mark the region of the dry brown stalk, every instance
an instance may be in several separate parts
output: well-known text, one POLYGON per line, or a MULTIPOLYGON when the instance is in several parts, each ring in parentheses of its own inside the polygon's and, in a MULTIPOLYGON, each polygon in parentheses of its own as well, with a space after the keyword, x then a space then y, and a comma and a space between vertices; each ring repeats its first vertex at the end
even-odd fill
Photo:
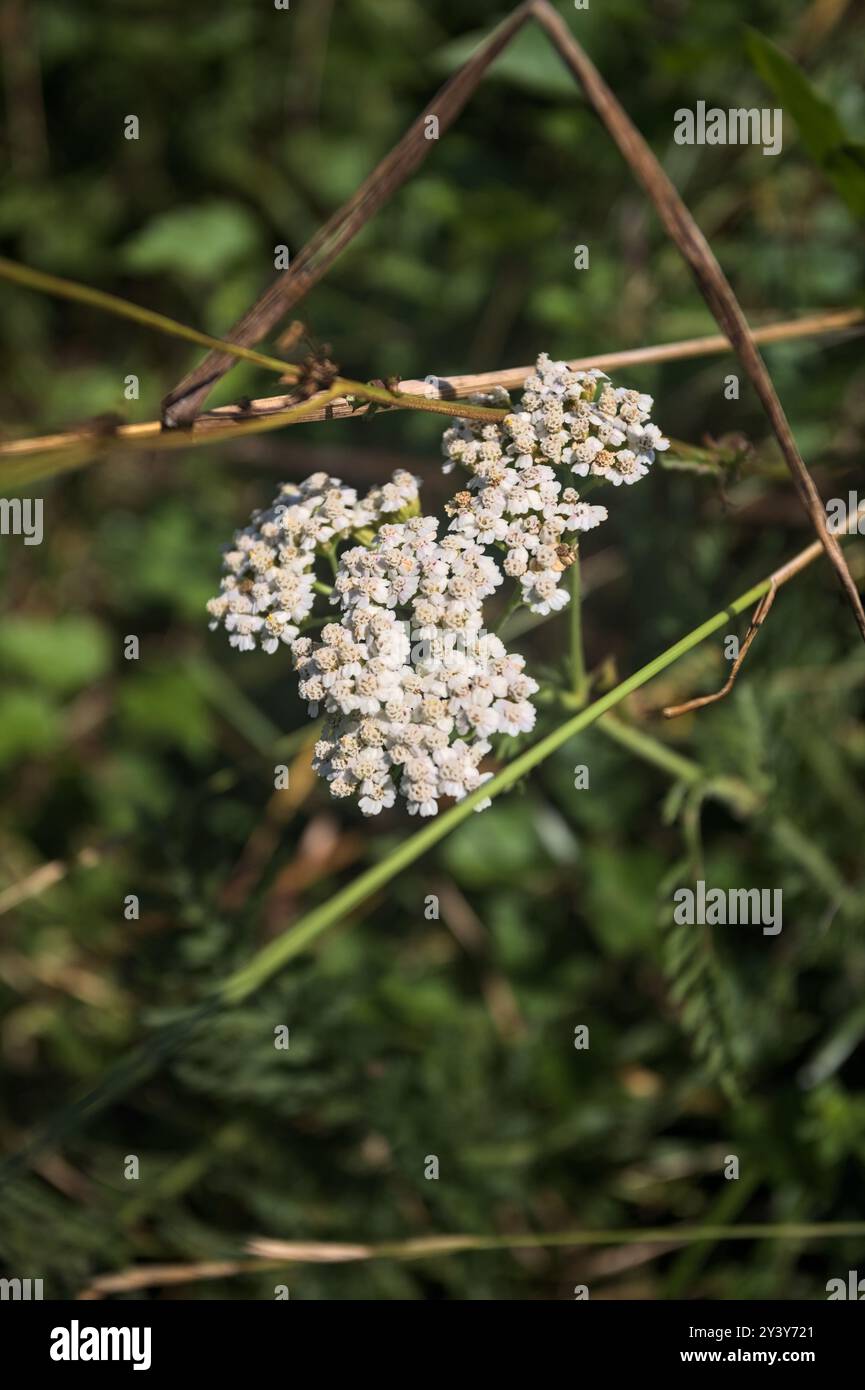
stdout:
MULTIPOLYGON (((664 707, 662 712, 666 718, 674 718, 720 700, 731 690, 749 649, 774 602, 778 588, 787 582, 818 558, 823 548, 820 541, 815 541, 770 575, 770 588, 760 601, 755 611, 745 638, 728 680, 720 690, 704 697, 697 697, 681 704, 664 707)), ((853 517, 848 519, 848 524, 854 531, 865 516, 865 502, 858 507, 853 517)))
POLYGON ((96 866, 101 860, 105 852, 106 846, 91 846, 83 849, 67 861, 55 860, 44 863, 34 870, 23 879, 0 892, 0 917, 22 903, 41 894, 61 881, 75 868, 90 868, 96 866))
POLYGON ((247 1241, 246 1250, 252 1258, 182 1264, 147 1265, 96 1276, 78 1297, 84 1299, 99 1298, 106 1294, 231 1276, 237 1274, 283 1267, 287 1264, 330 1264, 382 1259, 413 1260, 476 1250, 513 1251, 536 1248, 582 1248, 607 1245, 613 1251, 635 1248, 646 1253, 649 1247, 667 1248, 704 1240, 805 1239, 859 1235, 865 1228, 865 1222, 801 1223, 718 1225, 685 1225, 653 1229, 545 1231, 488 1235, 478 1234, 431 1235, 384 1243, 350 1243, 282 1240, 259 1237, 247 1241))
MULTIPOLYGON (((476 89, 488 67, 511 40, 532 12, 531 0, 526 0, 511 13, 453 76, 444 85, 386 157, 376 167, 353 194, 300 251, 293 262, 228 334, 228 340, 247 347, 259 342, 324 275, 341 252, 375 214, 418 169, 436 143, 427 136, 426 123, 429 116, 437 118, 439 135, 450 127, 476 89)), ((234 364, 235 359, 213 352, 191 371, 163 401, 162 419, 165 426, 189 426, 212 388, 234 364)))
MULTIPOLYGON (((630 366, 721 354, 731 351, 730 341, 725 335, 710 335, 669 343, 596 354, 569 360, 569 366, 575 371, 595 366, 604 370, 630 366)), ((769 344, 805 336, 841 331, 865 325, 865 310, 856 309, 818 313, 798 319, 778 322, 752 329, 755 341, 769 344)), ((448 399, 465 397, 498 386, 508 389, 519 388, 535 367, 525 366, 471 375, 457 375, 435 378, 440 382, 439 395, 448 399)), ((399 389, 420 394, 427 385, 427 380, 400 380, 399 389)))
POLYGON ((665 718, 672 719, 712 704, 720 700, 730 693, 756 634, 768 615, 777 593, 777 584, 773 582, 772 587, 761 599, 755 611, 747 633, 732 667, 728 679, 719 690, 707 695, 693 698, 679 705, 665 707, 662 712, 665 718))
MULTIPOLYGON (((764 407, 800 497, 848 599, 865 641, 865 608, 836 538, 829 530, 819 493, 798 449, 783 408, 739 302, 706 239, 649 146, 549 0, 524 0, 449 80, 396 145, 343 206, 304 247, 289 270, 285 271, 231 332, 230 341, 245 348, 261 339, 311 288, 369 219, 423 162, 431 142, 426 124, 431 116, 438 122, 437 134, 448 128, 479 84, 490 63, 507 46, 529 16, 535 18, 551 40, 654 205, 668 233, 688 263, 707 304, 735 350, 764 407)), ((237 360, 217 348, 164 400, 162 422, 164 427, 190 426, 207 393, 237 360)), ((314 410, 328 404, 336 415, 337 389, 311 399, 314 410)), ((443 410, 444 401, 402 400, 410 408, 443 410)), ((357 394, 387 405, 390 393, 366 387, 357 394)), ((358 384, 341 379, 337 386, 349 396, 358 384)), ((246 428, 268 428, 268 416, 251 422, 246 428)), ((285 422, 278 407, 269 418, 275 424, 285 422)), ((294 409, 309 419, 309 410, 294 409)))
POLYGON ((97 1276, 77 1297, 84 1302, 100 1299, 110 1293, 128 1292, 144 1288, 165 1287, 187 1283, 226 1278, 249 1271, 258 1271, 261 1267, 261 1260, 240 1261, 236 1260, 225 1260, 183 1264, 154 1264, 135 1267, 121 1272, 97 1276))
MULTIPOLYGON (((343 248, 420 165, 430 146, 425 125, 429 116, 436 116, 440 129, 447 129, 479 84, 490 63, 507 46, 530 15, 544 29, 654 205, 670 237, 685 258, 712 313, 729 338, 766 411, 799 495, 852 607, 861 635, 865 641, 865 609, 836 539, 829 530, 818 491, 801 456, 775 388, 735 294, 701 230, 641 134, 549 0, 524 0, 451 78, 397 144, 344 205, 305 246, 293 263, 230 332, 230 340, 246 346, 259 342, 323 275, 343 248)), ((167 427, 190 426, 207 393, 235 363, 233 358, 212 351, 163 402, 162 423, 167 427)))
POLYGON ((533 0, 532 12, 551 39, 635 175, 648 194, 672 240, 684 256, 711 311, 732 344, 765 409, 801 499, 851 605, 862 636, 865 641, 865 609, 836 538, 830 532, 819 493, 800 454, 782 406, 738 300, 708 242, 652 151, 549 0, 533 0))
MULTIPOLYGON (((164 433, 159 420, 118 426, 110 436, 83 428, 50 435, 0 442, 0 460, 27 460, 40 455, 69 454, 69 467, 77 467, 99 452, 111 448, 168 450, 242 437, 294 424, 364 416, 371 407, 337 394, 327 399, 322 394, 298 405, 291 393, 255 399, 245 405, 229 404, 197 416, 191 431, 164 433)), ((510 389, 520 387, 533 368, 526 366, 469 375, 436 376, 438 399, 429 398, 421 405, 416 402, 431 389, 426 379, 409 379, 399 382, 399 393, 409 393, 414 399, 410 408, 427 409, 450 415, 459 413, 453 402, 498 386, 510 389)), ((716 355, 731 351, 729 340, 723 335, 710 335, 669 343, 590 355, 568 360, 574 370, 597 366, 605 370, 619 367, 716 355)), ((865 312, 859 308, 818 313, 798 319, 775 322, 752 330, 755 340, 765 344, 862 328, 865 323, 865 312)), ((392 410, 408 407, 395 395, 392 410)))

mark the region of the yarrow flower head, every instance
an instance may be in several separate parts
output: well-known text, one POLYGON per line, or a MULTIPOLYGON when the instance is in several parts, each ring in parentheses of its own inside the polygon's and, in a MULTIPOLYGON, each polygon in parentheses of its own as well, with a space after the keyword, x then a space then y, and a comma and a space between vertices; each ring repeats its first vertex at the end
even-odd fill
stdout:
POLYGON ((525 732, 533 728, 535 712, 528 697, 538 691, 537 683, 525 674, 523 657, 509 655, 499 638, 483 630, 482 603, 504 580, 499 568, 477 543, 455 534, 438 541, 438 519, 418 516, 404 523, 381 525, 370 547, 355 547, 343 553, 331 601, 342 609, 340 621, 326 625, 318 641, 302 636, 291 645, 302 693, 314 715, 323 706, 327 719, 322 740, 316 747, 314 765, 336 796, 359 795, 360 810, 371 815, 392 804, 397 791, 406 799, 409 814, 435 815, 441 797, 461 799, 492 775, 478 770, 492 734, 525 732))
POLYGON ((668 442, 649 420, 652 397, 613 386, 601 370, 575 371, 541 353, 534 372, 527 378, 520 404, 512 410, 509 394, 501 390, 475 398, 480 403, 509 410, 500 423, 461 419, 444 433, 445 472, 460 464, 471 476, 467 487, 447 505, 451 530, 484 544, 495 543, 504 549, 503 567, 507 575, 519 580, 529 610, 544 615, 566 606, 570 597, 560 578, 577 555, 572 545, 579 533, 592 529, 608 518, 607 508, 581 500, 578 491, 562 482, 567 473, 630 484, 646 474, 657 450, 668 448, 668 442))
POLYGON ((542 353, 516 407, 502 390, 475 399, 507 411, 499 421, 458 419, 444 434, 445 472, 460 466, 469 476, 445 508, 449 521, 442 537, 437 518, 421 515, 417 478, 402 469, 363 496, 323 472, 282 488, 269 509, 257 512, 225 551, 220 593, 208 603, 212 629, 223 626, 233 647, 272 653, 287 643, 311 717, 324 713, 324 724, 312 765, 336 798, 355 797, 364 815, 376 815, 403 797, 410 814, 434 815, 442 798, 461 800, 493 775, 480 767, 494 737, 525 735, 534 727, 537 682, 525 673, 524 661, 485 628, 483 607, 504 585, 512 591, 508 611, 519 605, 546 617, 570 602, 563 578, 577 557, 579 536, 607 520, 607 509, 582 499, 571 478, 631 484, 647 473, 656 453, 669 445, 650 419, 651 397, 614 386, 600 370, 574 371, 542 353), (334 618, 310 636, 322 619, 310 618, 318 594, 328 595, 334 618))
POLYGON ((232 545, 225 550, 220 594, 208 602, 211 630, 224 625, 231 645, 249 651, 260 645, 267 654, 295 638, 314 605, 315 558, 333 548, 335 543, 376 524, 383 515, 418 506, 418 481, 401 469, 384 488, 374 488, 360 501, 355 490, 320 471, 298 485, 284 483, 269 509, 255 512, 248 526, 236 533, 232 545))

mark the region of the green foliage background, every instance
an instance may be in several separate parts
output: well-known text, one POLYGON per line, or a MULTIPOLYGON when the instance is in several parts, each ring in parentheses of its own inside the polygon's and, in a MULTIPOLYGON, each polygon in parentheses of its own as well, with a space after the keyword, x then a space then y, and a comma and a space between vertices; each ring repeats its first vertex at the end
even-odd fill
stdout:
MULTIPOLYGON (((163 1068, 80 1132, 71 1132, 2 1194, 0 1244, 4 1272, 46 1279, 46 1296, 74 1296, 95 1274, 132 1265, 237 1257, 249 1237, 379 1242, 445 1232, 545 1232, 725 1221, 856 1221, 862 1214, 865 752, 862 643, 827 566, 820 563, 782 592, 731 698, 691 719, 664 725, 659 706, 720 685, 728 669, 717 638, 642 694, 625 714, 703 769, 687 787, 592 729, 445 843, 249 1003, 217 1018, 163 1068), (697 876, 716 886, 781 887, 784 931, 672 929, 670 892, 697 876), (726 1154, 740 1155, 741 1181, 723 1180, 726 1154), (291 1027, 289 1052, 273 1049, 273 1028, 291 1027), (122 1177, 126 1154, 142 1161, 137 1184, 122 1177), (590 791, 574 791, 575 765, 590 768, 590 791), (591 1049, 574 1051, 576 1025, 590 1027, 591 1049), (427 1154, 439 1155, 440 1181, 423 1178, 427 1154), (441 897, 440 921, 423 913, 430 893, 441 897)), ((28 490, 45 498, 45 544, 0 543, 5 613, 0 634, 0 871, 6 884, 95 846, 100 856, 0 920, 0 1138, 6 1151, 111 1065, 149 1026, 171 1015, 416 827, 394 812, 369 825, 305 778, 302 752, 285 802, 272 797, 279 738, 305 724, 285 659, 238 655, 207 631, 203 605, 218 583, 220 546, 279 482, 322 468, 364 486, 403 465, 424 476, 429 511, 442 499, 436 418, 393 414, 172 454, 112 459, 28 490), (140 921, 123 920, 126 894, 140 895, 140 921), (123 660, 125 635, 139 635, 141 660, 123 660)), ((299 247, 364 176, 502 11, 483 0, 297 0, 286 14, 261 1, 75 5, 39 0, 8 64, 0 229, 5 253, 222 334, 271 279, 275 244, 299 247), (140 116, 140 140, 122 138, 128 113, 140 116)), ((499 62, 456 126, 305 302, 300 313, 353 378, 485 370, 714 332, 688 271, 544 38, 531 31, 499 62), (572 269, 577 243, 590 246, 591 270, 572 269)), ((711 241, 753 323, 860 303, 865 17, 856 7, 757 0, 744 11, 736 1, 611 0, 563 13, 670 173, 711 241), (673 111, 700 101, 723 106, 785 105, 784 151, 673 145, 673 111), (759 36, 795 60, 807 88, 759 36)), ((588 660, 630 672, 812 538, 750 389, 724 399, 732 359, 720 356, 620 374, 656 397, 655 418, 670 435, 708 449, 715 472, 663 471, 610 497, 611 522, 584 547, 588 660)), ((583 1281, 595 1297, 824 1298, 826 1279, 863 1264, 862 1242, 784 1240, 698 1245, 632 1261, 571 1249, 296 1268, 193 1283, 155 1296, 271 1298, 277 1276, 297 1298, 565 1298, 583 1281)), ((131 325, 3 285, 1 411, 7 434, 58 430, 107 410, 147 420, 197 354, 131 325), (126 374, 141 378, 140 402, 123 401, 126 374)), ((861 480, 864 365, 856 336, 774 346, 766 354, 804 454, 826 496, 843 496, 861 480)), ((556 624, 520 639, 533 667, 556 668, 564 641, 556 624)), ((260 372, 237 366, 211 402, 272 389, 260 372)))

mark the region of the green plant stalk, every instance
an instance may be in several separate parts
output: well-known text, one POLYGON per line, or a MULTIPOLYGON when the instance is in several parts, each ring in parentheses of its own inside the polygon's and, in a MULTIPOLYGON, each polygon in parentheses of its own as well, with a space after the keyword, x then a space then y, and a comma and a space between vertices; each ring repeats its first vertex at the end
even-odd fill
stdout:
MULTIPOLYGON (((254 364, 292 380, 300 377, 301 369, 298 365, 209 335, 162 314, 145 308, 121 297, 0 257, 0 278, 57 297, 79 302, 159 331, 254 364)), ((500 421, 507 414, 506 410, 477 406, 471 403, 450 402, 400 392, 337 376, 326 395, 317 394, 309 409, 314 409, 339 396, 355 396, 373 403, 442 414, 500 421)), ((266 424, 254 419, 242 422, 241 433, 250 432, 250 424, 272 429, 274 423, 266 424)), ((73 434, 67 441, 74 448, 78 443, 73 434)))
POLYGON ((520 588, 516 588, 510 600, 495 629, 495 635, 501 637, 510 621, 517 611, 522 605, 522 597, 520 588))
POLYGON ((817 541, 774 574, 751 587, 731 603, 524 752, 497 775, 402 844, 319 907, 302 917, 292 929, 263 948, 245 965, 230 974, 204 1000, 175 1021, 151 1034, 113 1065, 95 1088, 51 1117, 21 1150, 0 1162, 0 1188, 18 1175, 29 1159, 46 1146, 63 1140, 86 1120, 145 1079, 219 1010, 243 1001, 277 974, 288 962, 446 836, 486 798, 493 798, 509 787, 571 739, 729 622, 730 618, 751 608, 775 583, 783 583, 823 553, 817 541))
POLYGON ((679 754, 658 740, 632 725, 611 714, 607 714, 600 722, 600 728, 609 738, 640 758, 666 772, 675 779, 695 784, 709 776, 698 763, 679 754))
POLYGON ((570 596, 570 669, 571 691, 581 701, 585 698, 587 686, 582 631, 582 594, 580 568, 579 547, 575 545, 576 557, 570 568, 569 580, 570 596))
POLYGON ((604 714, 726 624, 731 616, 750 609, 771 587, 771 577, 755 585, 715 615, 517 757, 489 781, 435 819, 319 907, 302 917, 291 930, 271 942, 246 964, 223 981, 215 993, 225 1005, 243 1001, 323 933, 433 847, 473 812, 481 802, 506 790, 579 733, 600 719, 604 714))
MULTIPOLYGON (((144 326, 251 363, 283 376, 298 378, 301 369, 298 365, 207 334, 164 315, 107 292, 45 272, 39 271, 0 256, 0 278, 57 297, 86 304, 91 307, 138 323, 144 326)), ((453 416, 460 413, 476 418, 499 420, 507 414, 507 410, 441 401, 401 393, 339 376, 333 383, 330 399, 340 395, 355 395, 374 403, 428 411, 453 416)), ((244 422, 242 433, 248 432, 250 422, 244 422)), ((322 403, 318 399, 311 408, 322 403)))
POLYGON ((704 1229, 704 1240, 689 1242, 687 1247, 675 1261, 666 1278, 664 1288, 664 1298, 671 1300, 685 1297, 688 1290, 693 1288, 701 1270, 710 1256, 713 1244, 724 1237, 719 1235, 719 1231, 745 1229, 734 1225, 736 1216, 744 1209, 759 1184, 759 1178, 756 1171, 728 1183, 712 1206, 711 1219, 704 1229))
MULTIPOLYGON (((599 727, 611 739, 638 757, 664 771, 675 780, 683 780, 694 786, 702 782, 708 792, 728 802, 738 814, 752 814, 759 807, 759 797, 745 784, 733 778, 711 777, 698 763, 675 752, 658 740, 609 713, 600 720, 599 727)), ((786 818, 776 817, 769 823, 769 832, 779 849, 793 859, 822 891, 845 913, 860 910, 862 898, 846 882, 835 867, 819 847, 786 818)))
POLYGON ((298 374, 299 366, 206 334, 161 314, 109 293, 28 267, 0 256, 0 277, 29 288, 58 297, 84 303, 94 308, 132 320, 146 327, 181 338, 212 350, 216 350, 282 374, 298 374))

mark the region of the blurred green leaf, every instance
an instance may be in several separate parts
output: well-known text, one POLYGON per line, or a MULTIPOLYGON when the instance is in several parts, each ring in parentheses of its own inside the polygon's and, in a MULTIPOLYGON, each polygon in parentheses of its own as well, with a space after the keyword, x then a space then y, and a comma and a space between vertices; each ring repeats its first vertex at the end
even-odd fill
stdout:
POLYGON ((191 756, 201 755, 211 746, 213 735, 213 722, 206 702, 196 684, 183 669, 165 665, 136 672, 124 683, 119 696, 119 710, 122 723, 127 734, 161 746, 176 747, 191 756))
POLYGON ((55 747, 60 738, 61 722, 59 711, 45 694, 35 691, 19 689, 8 689, 0 693, 0 765, 5 766, 20 758, 35 754, 46 755, 55 747))
POLYGON ((34 617, 8 619, 0 630, 0 673, 28 678, 50 690, 65 694, 85 687, 105 675, 109 667, 110 657, 108 640, 104 630, 95 619, 82 616, 61 616, 54 619, 34 617))
POLYGON ((632 847, 626 855, 614 846, 597 844, 587 848, 585 857, 588 876, 588 915, 594 933, 607 951, 614 956, 624 956, 643 951, 657 938, 655 911, 655 895, 657 887, 656 865, 652 854, 632 847))
POLYGON ((157 215, 121 248, 121 259, 129 270, 146 273, 173 272, 203 281, 217 277, 242 258, 254 252, 259 242, 259 233, 255 218, 242 205, 232 202, 213 200, 193 206, 177 208, 157 215))
MULTIPOLYGON (((523 29, 491 66, 486 79, 495 78, 517 86, 535 95, 551 98, 567 97, 576 103, 583 101, 579 87, 545 34, 534 24, 523 29)), ((443 71, 452 72, 464 63, 488 36, 488 30, 470 32, 440 49, 433 55, 433 62, 443 71)))
POLYGON ((538 840, 530 807, 523 798, 517 798, 474 816, 462 826, 461 834, 446 841, 442 849, 442 860, 459 883, 476 887, 480 885, 523 882, 530 871, 549 862, 538 840))
POLYGON ((798 67, 775 44, 750 27, 745 35, 748 53, 757 72, 771 88, 776 98, 797 123, 803 142, 810 156, 822 169, 853 213, 859 217, 865 217, 865 146, 857 144, 851 139, 832 105, 818 93, 798 67))

